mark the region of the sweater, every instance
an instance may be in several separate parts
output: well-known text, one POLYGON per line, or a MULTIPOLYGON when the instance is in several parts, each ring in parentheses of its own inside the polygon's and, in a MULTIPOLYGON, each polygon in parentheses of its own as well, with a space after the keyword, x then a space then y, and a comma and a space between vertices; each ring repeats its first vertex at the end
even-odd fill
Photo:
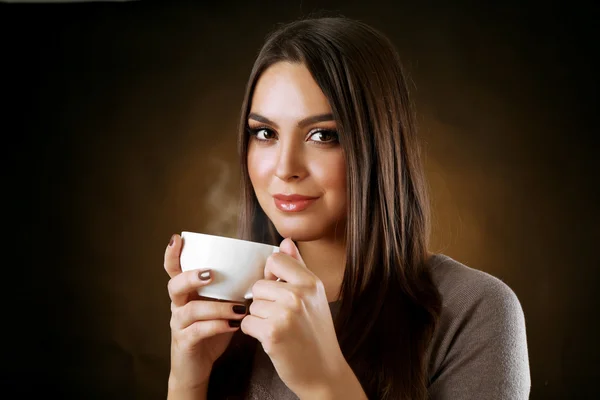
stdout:
MULTIPOLYGON (((524 315, 519 300, 511 289, 505 283, 489 274, 466 266, 443 254, 438 254, 431 257, 428 263, 433 280, 442 297, 442 312, 427 353, 429 372, 428 394, 431 400, 464 400, 468 399, 513 400, 528 399, 531 385, 524 315)), ((290 400, 298 398, 280 379, 269 358, 261 346, 257 346, 248 393, 248 399, 273 400, 290 400)), ((340 302, 334 302, 329 305, 334 318, 340 302)))

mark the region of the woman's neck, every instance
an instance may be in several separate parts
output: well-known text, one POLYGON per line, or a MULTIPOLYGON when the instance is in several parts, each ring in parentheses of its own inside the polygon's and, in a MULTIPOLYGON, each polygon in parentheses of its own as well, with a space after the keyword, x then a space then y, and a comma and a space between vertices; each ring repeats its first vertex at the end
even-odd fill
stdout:
POLYGON ((327 296, 328 302, 332 302, 338 300, 339 292, 343 278, 346 261, 346 252, 345 243, 324 239, 308 242, 297 242, 298 249, 307 267, 323 282, 327 296))

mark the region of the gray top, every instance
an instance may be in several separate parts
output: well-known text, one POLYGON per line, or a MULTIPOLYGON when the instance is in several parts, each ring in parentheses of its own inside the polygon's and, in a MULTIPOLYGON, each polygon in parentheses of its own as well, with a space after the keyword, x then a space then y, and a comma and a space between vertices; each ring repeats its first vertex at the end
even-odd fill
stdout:
MULTIPOLYGON (((438 327, 433 337, 428 353, 430 369, 428 393, 432 400, 450 399, 454 400, 475 399, 488 399, 492 400, 507 399, 513 400, 528 399, 531 386, 524 315, 520 304, 514 292, 500 280, 484 272, 470 268, 444 255, 439 254, 432 257, 430 263, 433 278, 442 296, 442 311, 438 327)), ((260 345, 257 350, 250 385, 249 399, 272 400, 290 400, 298 398, 279 378, 270 360, 260 345)), ((338 303, 331 303, 332 316, 336 313, 338 303)))

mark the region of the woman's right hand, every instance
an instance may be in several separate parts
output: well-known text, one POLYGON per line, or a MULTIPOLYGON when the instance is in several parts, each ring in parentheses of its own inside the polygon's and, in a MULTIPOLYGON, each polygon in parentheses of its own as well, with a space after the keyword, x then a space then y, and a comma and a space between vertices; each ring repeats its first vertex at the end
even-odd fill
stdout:
POLYGON ((170 322, 171 332, 171 366, 169 380, 169 391, 183 392, 190 391, 203 391, 207 389, 209 379, 213 364, 223 353, 230 342, 234 332, 239 329, 240 321, 245 317, 247 308, 244 304, 209 300, 204 300, 196 293, 199 287, 209 284, 213 280, 209 270, 194 270, 182 272, 179 259, 182 243, 181 237, 176 234, 172 238, 165 252, 164 267, 171 278, 168 283, 168 290, 171 301, 171 308, 172 314, 170 322))

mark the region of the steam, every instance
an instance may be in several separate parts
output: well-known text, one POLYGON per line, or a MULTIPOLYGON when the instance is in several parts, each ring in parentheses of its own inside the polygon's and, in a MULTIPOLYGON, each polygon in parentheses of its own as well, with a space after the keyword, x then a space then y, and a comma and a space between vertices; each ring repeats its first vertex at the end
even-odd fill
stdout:
POLYGON ((237 224, 238 208, 238 202, 236 196, 228 191, 228 187, 232 178, 230 167, 225 161, 215 158, 211 158, 209 162, 210 166, 209 170, 216 172, 216 178, 209 190, 205 199, 205 203, 208 211, 207 215, 209 219, 208 220, 205 227, 207 233, 222 236, 235 237, 237 224))

